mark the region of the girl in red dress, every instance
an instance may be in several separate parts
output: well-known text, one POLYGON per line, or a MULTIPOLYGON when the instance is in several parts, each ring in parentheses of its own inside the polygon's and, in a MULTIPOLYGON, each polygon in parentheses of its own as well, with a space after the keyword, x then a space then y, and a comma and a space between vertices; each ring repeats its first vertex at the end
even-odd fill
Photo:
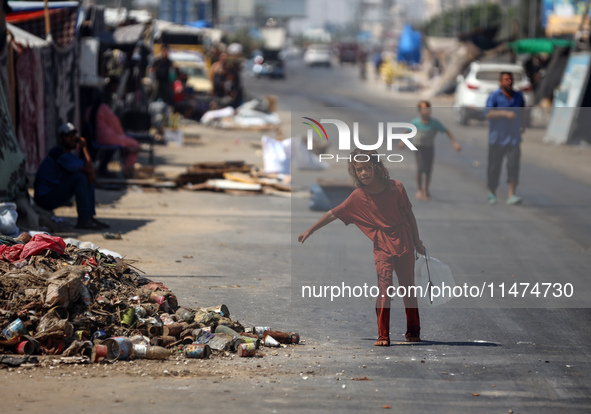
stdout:
MULTIPOLYGON (((425 249, 420 239, 417 225, 408 196, 401 182, 390 178, 389 173, 380 160, 377 152, 357 149, 350 154, 349 171, 357 187, 343 203, 324 214, 315 224, 299 236, 298 240, 301 244, 316 231, 338 218, 348 225, 353 223, 374 242, 374 256, 377 272, 379 293, 376 302, 376 310, 379 336, 374 346, 389 346, 390 304, 388 289, 392 284, 393 271, 397 275, 399 286, 409 287, 414 285, 414 251, 425 255, 425 249)), ((403 299, 406 314, 407 328, 405 337, 407 342, 420 342, 420 321, 416 297, 407 294, 403 299)))

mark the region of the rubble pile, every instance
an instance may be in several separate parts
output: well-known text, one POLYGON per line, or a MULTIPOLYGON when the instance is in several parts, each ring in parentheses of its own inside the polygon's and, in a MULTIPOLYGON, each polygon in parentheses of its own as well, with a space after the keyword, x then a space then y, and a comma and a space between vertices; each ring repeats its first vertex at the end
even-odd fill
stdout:
POLYGON ((216 162, 198 163, 188 168, 186 173, 179 175, 176 179, 177 184, 184 189, 192 191, 210 190, 224 192, 230 194, 258 194, 277 195, 291 197, 291 176, 287 174, 267 174, 250 165, 245 164, 244 161, 227 161, 225 162, 216 162))
POLYGON ((61 238, 38 233, 32 238, 24 233, 16 239, 3 236, 0 241, 0 364, 15 364, 36 361, 27 355, 60 355, 65 361, 69 358, 76 362, 90 362, 113 361, 130 358, 165 359, 174 354, 181 354, 188 358, 207 358, 213 353, 237 352, 239 356, 255 356, 260 346, 276 346, 299 343, 299 334, 272 331, 267 327, 244 328, 238 321, 231 320, 227 305, 190 309, 179 306, 175 294, 164 285, 141 276, 131 262, 102 253, 95 249, 82 249, 65 243, 61 238), (18 353, 26 356, 21 358, 4 355, 18 353))

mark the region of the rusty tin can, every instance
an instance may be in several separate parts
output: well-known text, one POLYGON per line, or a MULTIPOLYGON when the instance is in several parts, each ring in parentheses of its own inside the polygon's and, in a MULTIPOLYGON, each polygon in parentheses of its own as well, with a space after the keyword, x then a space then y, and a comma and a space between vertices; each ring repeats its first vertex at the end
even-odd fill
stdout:
POLYGON ((175 336, 179 334, 183 331, 183 328, 181 324, 174 322, 176 323, 167 324, 163 327, 164 335, 167 336, 175 336))
POLYGON ((91 358, 91 362, 99 362, 108 357, 108 349, 106 345, 102 345, 98 344, 100 345, 95 345, 92 350, 91 358))
POLYGON ((164 303, 165 299, 165 297, 159 295, 154 292, 153 292, 150 294, 149 301, 161 305, 164 303))
POLYGON ((237 348, 237 352, 238 356, 243 357, 252 357, 255 355, 256 351, 256 347, 254 343, 240 343, 237 348))
POLYGON ((211 349, 208 345, 204 344, 192 344, 184 347, 183 350, 183 354, 188 358, 192 358, 205 359, 209 358, 211 353, 211 349))

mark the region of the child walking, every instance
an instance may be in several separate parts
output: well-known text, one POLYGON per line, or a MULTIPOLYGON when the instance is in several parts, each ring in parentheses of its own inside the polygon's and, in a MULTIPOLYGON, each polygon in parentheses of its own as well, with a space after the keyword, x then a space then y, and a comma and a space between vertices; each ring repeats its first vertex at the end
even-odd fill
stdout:
MULTIPOLYGON (((434 141, 438 132, 443 132, 447 134, 453 146, 456 151, 461 151, 461 146, 455 139, 451 132, 438 120, 431 117, 431 105, 429 101, 423 100, 418 103, 418 108, 419 116, 410 121, 417 129, 417 134, 412 140, 413 144, 417 147, 417 151, 415 151, 417 170, 416 176, 418 189, 415 197, 418 199, 429 200, 431 199, 429 188, 434 157, 434 141)), ((399 147, 401 149, 405 147, 404 143, 400 140, 399 147)))
MULTIPOLYGON (((349 165, 349 173, 354 180, 356 188, 344 202, 326 213, 312 226, 298 237, 298 242, 303 243, 316 231, 338 218, 348 225, 353 223, 367 236, 373 241, 379 293, 376 302, 376 309, 378 329, 378 338, 374 346, 390 346, 389 330, 390 326, 390 299, 388 289, 392 284, 393 271, 397 272, 398 284, 407 288, 414 285, 415 248, 419 254, 425 254, 425 249, 420 239, 417 225, 410 201, 401 182, 390 178, 389 173, 379 158, 376 151, 355 149, 351 154, 349 165)), ((407 295, 403 299, 406 314, 407 328, 405 337, 407 342, 420 342, 420 322, 416 296, 407 295)))

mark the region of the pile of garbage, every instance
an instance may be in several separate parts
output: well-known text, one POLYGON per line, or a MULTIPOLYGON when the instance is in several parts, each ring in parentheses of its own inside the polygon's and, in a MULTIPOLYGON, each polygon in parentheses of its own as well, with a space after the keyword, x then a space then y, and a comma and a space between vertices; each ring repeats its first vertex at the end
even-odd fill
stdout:
POLYGON ((24 362, 38 362, 32 355, 59 355, 64 361, 89 362, 113 361, 131 358, 166 359, 174 354, 190 358, 209 358, 211 354, 234 352, 243 357, 255 356, 261 346, 279 347, 283 344, 299 344, 299 334, 274 331, 267 327, 246 328, 237 321, 233 321, 226 305, 191 309, 179 306, 175 294, 164 285, 141 276, 132 262, 103 253, 96 249, 86 249, 67 244, 61 238, 43 234, 30 235, 24 233, 16 239, 0 235, 0 364, 18 365, 24 362), (4 355, 21 353, 24 357, 4 355))

